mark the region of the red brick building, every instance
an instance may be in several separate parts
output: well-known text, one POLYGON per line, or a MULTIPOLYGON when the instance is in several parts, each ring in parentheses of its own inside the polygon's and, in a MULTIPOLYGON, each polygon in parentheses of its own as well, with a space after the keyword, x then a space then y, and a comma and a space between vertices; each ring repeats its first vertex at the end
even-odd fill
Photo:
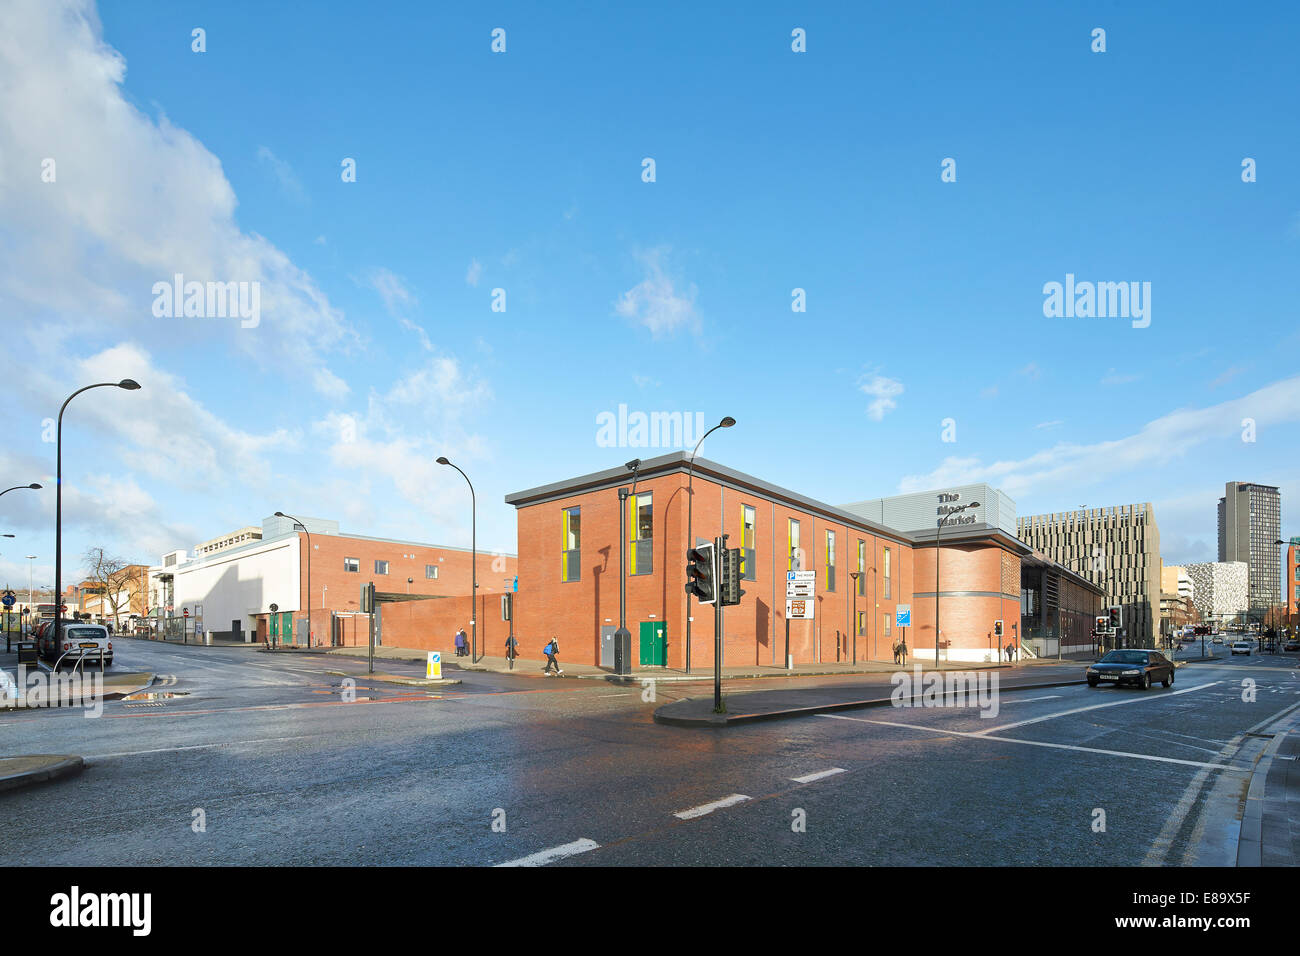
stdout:
MULTIPOLYGON (((786 572, 796 564, 817 574, 814 620, 790 620, 789 653, 795 664, 852 660, 891 660, 894 641, 902 636, 914 657, 935 654, 935 535, 902 532, 698 457, 689 476, 690 455, 678 452, 642 462, 627 517, 627 623, 632 636, 632 666, 685 667, 687 654, 686 554, 689 541, 729 534, 728 546, 743 548, 742 603, 724 610, 723 661, 726 665, 781 665, 786 647, 786 572), (895 621, 899 603, 911 606, 911 625, 901 632, 895 621)), ((517 509, 519 590, 515 626, 523 657, 541 659, 540 648, 551 635, 560 637, 563 661, 610 666, 614 631, 619 625, 619 487, 631 487, 632 475, 622 466, 506 496, 517 509)), ((1003 528, 978 525, 947 528, 942 533, 939 586, 942 653, 949 660, 981 660, 998 655, 993 622, 1006 621, 1004 643, 1013 639, 1012 623, 1020 621, 1020 558, 1030 550, 1003 528)), ((692 602, 690 663, 692 670, 711 667, 714 659, 714 610, 692 602)))

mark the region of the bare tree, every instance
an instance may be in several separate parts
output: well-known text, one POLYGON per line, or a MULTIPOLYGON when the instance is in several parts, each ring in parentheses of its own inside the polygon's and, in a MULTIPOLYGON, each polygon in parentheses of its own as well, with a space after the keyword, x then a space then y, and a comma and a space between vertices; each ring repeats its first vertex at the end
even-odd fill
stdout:
POLYGON ((106 608, 110 610, 116 630, 120 625, 120 613, 124 604, 129 610, 130 602, 130 588, 134 582, 134 568, 121 558, 109 554, 101 547, 91 547, 83 556, 88 576, 95 581, 100 592, 101 617, 106 608))

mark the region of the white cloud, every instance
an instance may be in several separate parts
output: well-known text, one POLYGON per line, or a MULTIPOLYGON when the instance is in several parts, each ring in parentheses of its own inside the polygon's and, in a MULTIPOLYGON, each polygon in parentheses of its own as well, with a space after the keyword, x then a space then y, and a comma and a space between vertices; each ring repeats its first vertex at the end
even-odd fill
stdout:
POLYGON ((1109 476, 1157 466, 1167 466, 1172 455, 1186 456, 1196 446, 1214 439, 1240 439, 1243 418, 1253 418, 1258 428, 1300 420, 1300 376, 1274 383, 1242 397, 1202 409, 1180 409, 1149 422, 1137 432, 1124 438, 1085 445, 1064 442, 1021 459, 987 463, 975 457, 946 459, 930 473, 905 476, 899 484, 899 492, 912 492, 953 485, 984 482, 997 486, 1013 497, 1045 489, 1094 485, 1109 476))
POLYGON ((260 146, 257 152, 258 163, 269 167, 279 183, 284 192, 297 201, 301 201, 306 198, 304 189, 288 163, 280 158, 266 146, 260 146))
POLYGON ((903 393, 904 387, 901 382, 878 374, 872 374, 859 384, 859 390, 875 399, 868 406, 867 415, 875 421, 881 421, 886 413, 897 407, 896 398, 903 393))
POLYGON ((636 256, 645 269, 645 279, 623 294, 615 305, 615 313, 646 328, 656 337, 672 333, 683 327, 698 330, 700 320, 695 304, 697 289, 693 283, 679 289, 678 285, 665 271, 663 261, 669 250, 661 247, 636 256))
POLYGON ((356 335, 312 279, 266 238, 240 230, 235 220, 236 198, 217 157, 185 130, 142 113, 122 92, 127 63, 117 51, 104 43, 98 17, 89 0, 14 0, 0 5, 0 90, 5 91, 0 143, 0 312, 27 315, 30 321, 81 335, 101 332, 107 325, 124 334, 163 338, 178 347, 208 348, 219 339, 255 363, 274 368, 286 362, 307 370, 321 363, 324 352, 350 343, 356 335), (180 273, 189 280, 259 282, 262 318, 256 329, 241 329, 238 321, 158 318, 152 314, 153 284, 180 273), (42 162, 54 160, 55 182, 41 182, 42 162))
POLYGON ((1138 380, 1139 376, 1132 374, 1120 374, 1112 367, 1100 381, 1100 384, 1108 386, 1127 384, 1138 380))
POLYGON ((477 287, 483 272, 483 266, 477 259, 473 259, 468 269, 465 280, 470 286, 477 287))
POLYGON ((1056 427, 1064 423, 1063 420, 1052 420, 1039 423, 1034 426, 1035 429, 1044 429, 1056 427))
POLYGON ((402 327, 418 335, 423 349, 432 353, 434 347, 425 329, 409 318, 407 312, 417 306, 418 301, 406 284, 404 279, 384 267, 372 271, 368 279, 369 283, 380 295, 389 314, 396 319, 402 327))

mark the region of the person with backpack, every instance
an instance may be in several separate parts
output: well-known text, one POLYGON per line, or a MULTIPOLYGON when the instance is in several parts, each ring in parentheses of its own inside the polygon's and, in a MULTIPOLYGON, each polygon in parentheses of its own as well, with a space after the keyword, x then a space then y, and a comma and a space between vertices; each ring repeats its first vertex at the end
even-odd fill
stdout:
POLYGON ((518 655, 518 641, 512 634, 505 643, 505 653, 510 669, 513 670, 514 662, 518 655))
POLYGON ((560 668, 557 658, 558 652, 558 642, 554 635, 543 649, 547 659, 547 663, 543 669, 544 673, 550 676, 552 664, 555 668, 555 677, 564 673, 560 668))

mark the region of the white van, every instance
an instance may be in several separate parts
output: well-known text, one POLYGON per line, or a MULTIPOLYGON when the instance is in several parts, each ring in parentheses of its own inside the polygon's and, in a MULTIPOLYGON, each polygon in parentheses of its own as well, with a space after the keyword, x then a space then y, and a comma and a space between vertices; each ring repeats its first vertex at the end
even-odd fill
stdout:
POLYGON ((53 627, 48 627, 39 640, 39 652, 46 659, 56 663, 61 659, 66 666, 84 658, 86 664, 97 664, 102 660, 104 668, 111 666, 113 658, 113 645, 106 627, 95 624, 71 621, 62 623, 60 639, 56 640, 53 627))
POLYGON ((1242 652, 1248 656, 1252 653, 1253 642, 1245 640, 1239 640, 1231 643, 1231 654, 1235 655, 1242 652))

